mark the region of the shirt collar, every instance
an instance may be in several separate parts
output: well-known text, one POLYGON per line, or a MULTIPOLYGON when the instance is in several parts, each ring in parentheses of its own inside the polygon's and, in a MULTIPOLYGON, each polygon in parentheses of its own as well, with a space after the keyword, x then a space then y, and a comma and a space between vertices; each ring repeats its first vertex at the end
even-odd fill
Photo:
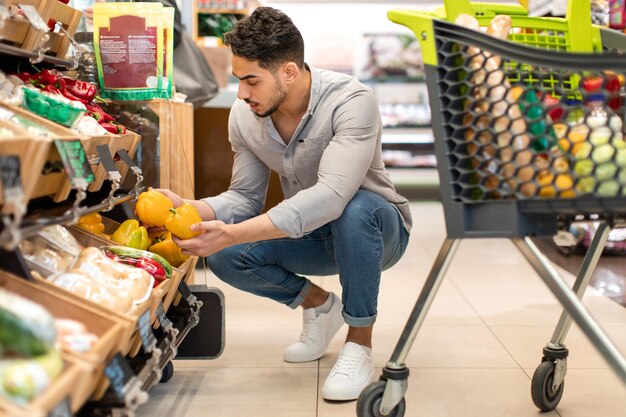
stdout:
POLYGON ((311 67, 305 63, 305 69, 310 71, 311 75, 311 89, 309 103, 307 111, 308 115, 312 115, 320 99, 321 89, 321 78, 319 70, 311 67))

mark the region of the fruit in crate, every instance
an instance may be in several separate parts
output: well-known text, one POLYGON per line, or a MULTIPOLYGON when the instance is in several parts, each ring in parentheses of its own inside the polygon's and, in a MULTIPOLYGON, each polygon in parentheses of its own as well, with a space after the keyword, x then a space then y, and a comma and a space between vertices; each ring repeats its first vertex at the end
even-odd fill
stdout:
POLYGON ((165 195, 155 190, 149 190, 139 194, 136 206, 137 215, 143 224, 152 227, 164 226, 166 221, 170 214, 169 210, 173 208, 173 202, 165 195))
POLYGON ((135 219, 129 219, 120 224, 120 225, 111 236, 111 240, 121 245, 137 249, 143 250, 147 249, 150 245, 147 229, 143 226, 140 226, 139 221, 135 219))
POLYGON ((78 222, 78 227, 91 232, 95 234, 99 234, 100 235, 104 233, 105 227, 103 222, 102 217, 98 212, 94 212, 81 217, 78 222))
POLYGON ((155 242, 148 249, 150 252, 158 254, 164 258, 174 267, 178 267, 189 258, 187 255, 182 254, 182 250, 176 244, 172 239, 172 235, 170 231, 155 238, 155 242))
POLYGON ((53 317, 47 310, 37 303, 0 288, 0 351, 2 355, 0 359, 0 395, 22 404, 27 402, 46 389, 55 378, 61 373, 63 366, 60 354, 55 346, 57 334, 53 317))
POLYGON ((0 347, 3 352, 11 352, 26 356, 40 355, 49 351, 54 346, 56 335, 53 318, 48 311, 38 304, 0 288, 0 347))
POLYGON ((19 358, 13 357, 0 359, 0 377, 2 381, 2 390, 4 395, 13 400, 19 403, 23 403, 28 402, 47 389, 54 380, 63 370, 63 364, 60 353, 55 347, 49 351, 40 355, 28 358, 19 358))
POLYGON ((165 226, 169 232, 173 235, 181 239, 189 239, 200 235, 200 232, 195 232, 191 230, 190 226, 203 221, 195 207, 189 203, 185 202, 176 209, 170 209, 170 214, 165 222, 165 226))

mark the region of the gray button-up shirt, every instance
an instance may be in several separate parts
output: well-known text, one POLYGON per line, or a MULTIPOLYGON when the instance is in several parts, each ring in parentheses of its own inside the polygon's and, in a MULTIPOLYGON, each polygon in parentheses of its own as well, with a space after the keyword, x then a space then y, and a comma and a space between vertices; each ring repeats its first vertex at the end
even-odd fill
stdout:
POLYGON ((270 117, 262 118, 256 116, 242 100, 237 100, 231 110, 229 122, 229 139, 235 153, 231 184, 228 190, 217 196, 203 199, 214 211, 218 220, 228 223, 236 223, 260 214, 263 209, 271 169, 279 174, 285 200, 266 212, 274 225, 292 238, 297 238, 338 218, 348 203, 359 189, 368 190, 380 195, 397 207, 404 221, 405 229, 410 230, 412 221, 407 199, 397 194, 383 163, 381 144, 382 126, 377 101, 372 91, 354 77, 326 70, 311 68, 312 83, 309 107, 287 145, 276 130, 270 117))

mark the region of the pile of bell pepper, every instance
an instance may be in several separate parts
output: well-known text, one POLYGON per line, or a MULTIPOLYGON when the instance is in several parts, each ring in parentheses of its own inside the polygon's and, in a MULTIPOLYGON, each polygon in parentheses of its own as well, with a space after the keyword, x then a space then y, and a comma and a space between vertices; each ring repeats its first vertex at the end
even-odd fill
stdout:
POLYGON ((33 85, 43 91, 64 96, 70 100, 79 102, 85 105, 87 110, 86 114, 97 120, 101 127, 114 134, 122 134, 127 132, 125 126, 115 122, 114 118, 104 111, 95 101, 97 98, 97 90, 96 86, 88 82, 75 79, 67 76, 55 69, 45 69, 37 73, 21 72, 14 75, 21 79, 24 83, 33 85))
POLYGON ((155 190, 150 190, 141 193, 138 197, 136 207, 137 219, 129 219, 120 224, 110 237, 112 241, 127 247, 140 250, 145 250, 161 256, 172 266, 177 267, 184 263, 189 257, 183 253, 173 240, 173 236, 182 239, 188 239, 196 236, 201 233, 191 231, 190 225, 203 221, 195 207, 188 203, 184 203, 175 209, 171 200, 163 194, 155 190), (168 231, 149 232, 147 228, 164 228, 168 231))

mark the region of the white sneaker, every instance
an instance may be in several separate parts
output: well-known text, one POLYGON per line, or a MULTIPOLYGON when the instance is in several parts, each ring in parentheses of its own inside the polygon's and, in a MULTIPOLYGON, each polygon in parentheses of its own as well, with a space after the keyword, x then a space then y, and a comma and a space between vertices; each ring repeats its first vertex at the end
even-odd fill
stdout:
POLYGON ((332 300, 331 309, 326 313, 316 316, 315 308, 304 309, 303 314, 303 330, 298 341, 288 346, 284 352, 284 361, 289 362, 306 362, 316 360, 324 355, 332 339, 344 322, 342 314, 343 307, 340 299, 333 293, 331 293, 332 300))
POLYGON ((339 401, 354 400, 358 398, 360 394, 370 383, 374 376, 374 368, 371 353, 371 349, 352 342, 347 342, 341 352, 338 359, 326 380, 322 388, 322 397, 327 400, 335 400, 339 401))

